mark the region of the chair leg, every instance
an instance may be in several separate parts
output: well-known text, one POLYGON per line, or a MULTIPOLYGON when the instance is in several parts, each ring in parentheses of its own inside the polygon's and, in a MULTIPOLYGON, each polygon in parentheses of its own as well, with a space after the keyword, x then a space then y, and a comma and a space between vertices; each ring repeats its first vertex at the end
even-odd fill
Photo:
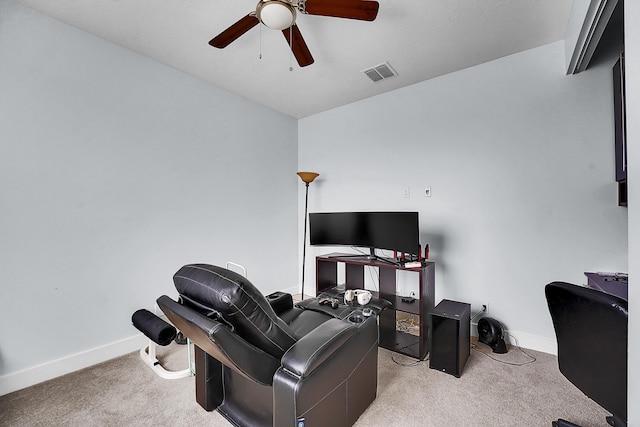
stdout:
POLYGON ((558 419, 557 421, 553 421, 552 424, 553 427, 580 427, 579 425, 572 423, 563 419, 558 419))
POLYGON ((606 419, 607 423, 611 426, 618 427, 627 427, 627 423, 625 421, 614 415, 610 415, 612 416, 607 416, 606 419))
POLYGON ((222 383, 222 364, 217 360, 198 347, 194 345, 195 366, 196 374, 195 382, 196 400, 200 406, 207 411, 214 411, 223 401, 224 396, 222 383))

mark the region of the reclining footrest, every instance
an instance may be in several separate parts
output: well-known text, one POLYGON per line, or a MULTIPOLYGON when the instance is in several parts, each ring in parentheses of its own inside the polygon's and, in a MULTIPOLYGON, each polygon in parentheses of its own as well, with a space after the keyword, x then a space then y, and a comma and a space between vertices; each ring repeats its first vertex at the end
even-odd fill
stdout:
POLYGON ((171 325, 146 309, 139 309, 132 316, 132 322, 134 326, 155 343, 162 346, 168 346, 175 338, 177 333, 175 328, 171 325))

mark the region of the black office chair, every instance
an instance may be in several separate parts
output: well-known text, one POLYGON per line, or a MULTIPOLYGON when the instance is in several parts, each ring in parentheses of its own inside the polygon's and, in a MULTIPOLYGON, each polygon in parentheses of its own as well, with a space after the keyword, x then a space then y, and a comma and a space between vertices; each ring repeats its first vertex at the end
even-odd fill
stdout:
MULTIPOLYGON (((553 282, 545 286, 545 292, 557 339, 559 369, 564 376, 586 395, 612 414, 606 418, 609 425, 618 427, 627 426, 627 366, 628 320, 627 301, 616 296, 586 287, 560 282, 553 282)), ((553 422, 553 426, 574 426, 576 425, 561 419, 553 422)))

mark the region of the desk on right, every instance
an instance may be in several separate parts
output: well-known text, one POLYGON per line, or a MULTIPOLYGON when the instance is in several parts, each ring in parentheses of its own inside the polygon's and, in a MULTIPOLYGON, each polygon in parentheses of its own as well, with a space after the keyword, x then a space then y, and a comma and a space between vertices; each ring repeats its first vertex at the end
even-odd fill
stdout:
POLYGON ((600 273, 586 272, 584 273, 587 278, 587 286, 591 288, 617 296, 626 300, 628 300, 628 276, 614 273, 600 273))

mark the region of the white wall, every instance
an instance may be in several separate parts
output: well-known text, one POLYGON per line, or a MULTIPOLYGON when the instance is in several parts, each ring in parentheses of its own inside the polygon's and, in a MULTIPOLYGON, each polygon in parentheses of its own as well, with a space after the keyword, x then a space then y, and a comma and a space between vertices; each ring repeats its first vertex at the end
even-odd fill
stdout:
MULTIPOLYGON (((301 218, 304 191, 294 171, 309 169, 323 174, 310 188, 310 210, 401 209, 420 210, 423 240, 430 243, 437 263, 437 299, 450 298, 476 303, 490 302, 491 314, 503 320, 524 345, 548 351, 553 334, 541 291, 549 280, 584 281, 582 270, 627 270, 626 210, 614 205, 610 69, 596 68, 576 76, 564 76, 562 46, 557 44, 522 53, 299 121, 300 167, 296 165, 296 124, 293 120, 64 25, 9 0, 0 0, 0 257, 3 270, 0 317, 5 327, 0 339, 0 394, 134 349, 137 334, 129 322, 132 311, 141 307, 152 308, 153 300, 162 293, 174 294, 170 277, 183 263, 241 261, 264 292, 295 287, 296 234, 291 225, 301 218), (425 185, 432 185, 433 197, 427 200, 418 195, 425 185), (278 253, 278 270, 264 254, 278 253), (403 199, 402 188, 411 186, 412 198, 403 199), (252 181, 248 170, 265 178, 252 181), (265 214, 256 223, 255 211, 265 214), (295 216, 296 190, 299 216, 295 216)), ((640 16, 632 1, 626 8, 627 70, 637 69, 638 28, 629 18, 640 16)), ((640 195, 632 177, 640 162, 634 146, 637 122, 629 120, 630 212, 640 195)), ((629 258, 638 259, 640 216, 629 216, 629 258)), ((326 251, 311 249, 307 259, 307 290, 314 284, 313 256, 326 251)), ((638 92, 631 80, 627 92, 629 113, 638 108, 638 92)), ((637 369, 630 363, 629 400, 638 395, 637 369)), ((638 347, 630 340, 630 360, 637 360, 638 347)), ((631 313, 630 336, 640 327, 631 313)), ((630 420, 640 417, 630 406, 630 420)), ((630 300, 640 298, 631 287, 630 300)))
MULTIPOLYGON (((489 302, 491 316, 500 319, 523 346, 555 353, 555 336, 544 296, 544 285, 555 280, 585 283, 584 271, 627 271, 627 209, 618 207, 614 168, 611 66, 606 64, 575 76, 566 76, 562 41, 434 79, 300 120, 299 125, 299 160, 301 169, 314 170, 322 174, 310 193, 310 211, 389 210, 419 210, 422 243, 430 243, 431 256, 436 262, 436 303, 445 298, 471 303, 474 312, 478 304, 489 302), (432 198, 422 196, 424 186, 431 186, 432 198), (411 187, 411 198, 403 198, 403 187, 411 187)), ((329 249, 312 248, 307 259, 308 283, 314 283, 314 256, 329 249)))
POLYGON ((0 254, 2 268, 0 314, 3 331, 0 335, 0 394, 139 348, 141 336, 129 321, 136 308, 153 309, 155 299, 162 294, 175 295, 171 277, 184 263, 199 262, 223 264, 230 259, 247 266, 249 276, 264 293, 297 287, 297 196, 297 121, 68 26, 11 1, 2 1, 0 12, 0 254))
POLYGON ((636 284, 636 278, 640 276, 640 244, 640 183, 640 119, 640 65, 640 2, 628 1, 625 5, 625 51, 626 83, 627 135, 629 216, 629 260, 637 260, 629 264, 629 272, 632 282, 629 288, 630 309, 629 314, 629 348, 628 357, 629 361, 628 388, 628 418, 630 427, 640 426, 640 407, 637 403, 640 399, 640 367, 637 362, 640 358, 640 343, 637 338, 640 334, 640 315, 637 310, 640 299, 640 289, 636 284))

